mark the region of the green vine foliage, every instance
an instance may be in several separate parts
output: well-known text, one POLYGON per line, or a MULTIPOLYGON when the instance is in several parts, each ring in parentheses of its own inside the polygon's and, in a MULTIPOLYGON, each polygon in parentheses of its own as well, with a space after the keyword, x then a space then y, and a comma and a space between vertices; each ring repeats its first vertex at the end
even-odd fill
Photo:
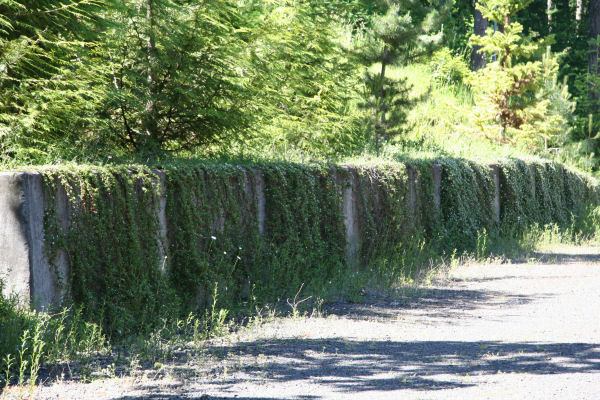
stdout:
POLYGON ((44 171, 44 178, 47 194, 56 193, 60 184, 68 198, 70 223, 64 231, 57 222, 55 197, 47 195, 46 230, 46 248, 52 263, 61 245, 68 256, 69 271, 68 279, 62 278, 68 289, 68 301, 83 306, 86 319, 102 322, 107 331, 118 335, 125 334, 151 324, 170 314, 177 306, 172 289, 158 267, 160 263, 159 250, 157 243, 157 220, 154 212, 156 205, 157 182, 148 169, 133 170, 123 167, 111 168, 77 168, 73 170, 44 171))
POLYGON ((500 167, 501 204, 505 206, 501 208, 501 217, 503 228, 507 233, 516 232, 524 232, 530 225, 534 223, 539 216, 535 193, 535 177, 532 169, 530 165, 521 160, 515 159, 503 161, 500 167), (507 203, 512 206, 506 207, 507 203))
POLYGON ((441 250, 448 252, 455 249, 462 251, 475 249, 477 243, 478 233, 482 231, 493 232, 495 227, 493 203, 495 190, 490 167, 467 160, 444 159, 439 161, 442 168, 441 195, 441 224, 439 237, 441 250))
POLYGON ((300 165, 285 165, 266 166, 261 167, 265 175, 266 222, 265 251, 262 255, 261 264, 267 267, 260 272, 263 279, 267 281, 266 288, 272 288, 282 294, 291 294, 304 283, 310 286, 319 287, 342 269, 345 259, 345 236, 340 204, 340 191, 336 183, 335 174, 325 169, 313 168, 300 165))
POLYGON ((236 164, 190 162, 167 166, 161 174, 142 166, 50 168, 43 171, 46 194, 45 242, 48 259, 58 267, 60 257, 68 259, 69 275, 60 278, 67 289, 64 301, 82 307, 86 319, 99 322, 114 336, 150 328, 160 320, 193 312, 200 314, 215 304, 230 311, 291 297, 302 287, 303 293, 325 295, 350 274, 358 272, 396 278, 418 273, 419 265, 411 260, 457 252, 481 250, 481 234, 485 231, 491 239, 524 235, 530 228, 551 223, 565 229, 591 234, 600 219, 597 206, 600 192, 595 182, 554 162, 510 159, 498 161, 499 181, 500 221, 496 221, 496 187, 491 166, 463 159, 437 159, 373 165, 336 166, 271 163, 236 164), (358 246, 357 260, 349 260, 343 206, 347 194, 352 194, 358 246), (167 224, 166 237, 161 230, 160 211, 163 206, 167 224), (441 180, 436 187, 432 169, 441 170, 441 180), (68 198, 66 212, 60 196, 68 198))
POLYGON ((555 224, 561 228, 573 228, 586 231, 591 233, 589 228, 584 227, 592 209, 596 207, 599 201, 597 184, 589 178, 566 168, 562 164, 546 161, 532 161, 527 163, 522 160, 510 159, 500 162, 500 183, 502 234, 507 235, 519 235, 524 233, 534 224, 541 226, 548 224, 555 224))
POLYGON ((398 244, 409 240, 414 231, 414 222, 410 215, 418 214, 410 209, 410 190, 407 167, 402 164, 387 164, 380 166, 358 166, 348 171, 355 183, 353 190, 358 202, 356 210, 360 234, 360 258, 362 262, 369 260, 391 244, 398 244))
POLYGON ((212 287, 216 284, 220 287, 221 303, 229 307, 244 303, 251 295, 262 300, 291 295, 303 284, 309 288, 322 283, 344 264, 344 234, 337 186, 334 177, 320 169, 299 165, 274 165, 257 165, 251 168, 229 165, 205 165, 167 172, 170 270, 173 285, 179 288, 186 309, 196 309, 211 303, 212 287), (259 216, 259 198, 258 187, 263 187, 264 216, 259 216))
POLYGON ((231 281, 235 278, 238 287, 248 280, 249 269, 256 257, 255 251, 259 246, 259 235, 257 221, 252 218, 257 212, 254 196, 248 189, 255 186, 250 183, 256 177, 240 167, 225 165, 215 165, 209 168, 197 167, 171 170, 167 171, 167 200, 168 230, 170 279, 173 286, 177 287, 186 310, 210 304, 215 283, 221 287, 221 293, 226 292, 228 302, 234 302, 239 295, 231 281))

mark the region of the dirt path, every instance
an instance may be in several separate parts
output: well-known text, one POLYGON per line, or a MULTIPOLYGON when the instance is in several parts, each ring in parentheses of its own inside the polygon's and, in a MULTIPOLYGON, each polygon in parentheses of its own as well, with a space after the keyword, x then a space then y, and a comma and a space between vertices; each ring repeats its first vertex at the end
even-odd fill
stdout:
POLYGON ((451 273, 449 280, 438 286, 419 289, 410 296, 391 299, 375 298, 364 304, 336 304, 327 309, 325 317, 276 320, 259 328, 246 330, 207 345, 195 358, 183 351, 179 363, 140 375, 102 380, 89 384, 55 383, 38 391, 37 398, 108 399, 243 399, 252 400, 275 399, 531 399, 599 399, 600 392, 600 249, 580 248, 545 258, 545 263, 470 266, 461 268, 451 273))

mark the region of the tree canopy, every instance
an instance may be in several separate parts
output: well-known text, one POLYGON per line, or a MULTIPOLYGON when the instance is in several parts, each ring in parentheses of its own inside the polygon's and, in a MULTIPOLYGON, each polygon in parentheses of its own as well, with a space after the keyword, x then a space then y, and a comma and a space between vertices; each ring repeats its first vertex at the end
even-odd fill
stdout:
MULTIPOLYGON (((402 137, 415 128, 408 116, 415 104, 426 99, 428 92, 416 97, 413 82, 397 70, 402 66, 432 65, 436 75, 443 68, 451 79, 442 84, 470 94, 475 100, 472 123, 489 140, 524 146, 536 153, 577 144, 595 158, 600 117, 596 116, 598 105, 598 41, 600 13, 596 0, 563 1, 519 0, 412 0, 408 1, 316 0, 47 0, 3 0, 0 5, 0 163, 52 162, 75 159, 93 161, 111 156, 154 157, 161 154, 287 154, 292 151, 308 158, 332 159, 372 151, 379 153, 386 143, 402 137), (462 65, 472 65, 476 71, 470 73, 462 65)), ((429 82, 430 89, 441 82, 429 82)))

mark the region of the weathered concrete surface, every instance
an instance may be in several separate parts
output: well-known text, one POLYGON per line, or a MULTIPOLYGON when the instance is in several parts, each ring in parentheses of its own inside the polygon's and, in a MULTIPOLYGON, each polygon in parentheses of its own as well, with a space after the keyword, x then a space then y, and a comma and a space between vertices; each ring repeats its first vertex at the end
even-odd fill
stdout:
POLYGON ((356 182, 353 174, 349 172, 347 181, 344 181, 338 177, 338 182, 341 186, 342 192, 342 208, 343 220, 345 228, 346 244, 346 261, 349 266, 354 266, 358 261, 358 254, 360 246, 360 236, 359 227, 357 219, 357 203, 355 197, 355 190, 356 182))
POLYGON ((43 254, 44 236, 44 203, 42 181, 41 175, 37 173, 26 173, 22 175, 24 192, 24 217, 27 242, 28 242, 30 269, 30 294, 32 304, 37 308, 44 308, 50 304, 55 292, 52 282, 53 277, 50 273, 49 265, 43 254))
POLYGON ((224 232, 225 228, 225 211, 223 208, 219 208, 217 218, 212 222, 211 227, 211 233, 215 235, 217 234, 221 234, 224 232))
POLYGON ((528 169, 528 173, 530 181, 530 187, 532 199, 534 199, 535 201, 536 196, 536 192, 535 173, 535 166, 529 164, 528 169))
POLYGON ((161 263, 160 267, 162 272, 166 274, 168 259, 168 249, 169 245, 168 240, 168 233, 166 211, 167 200, 166 191, 166 172, 163 170, 153 170, 152 172, 156 175, 157 193, 157 201, 155 205, 155 211, 159 227, 158 237, 157 239, 161 263))
POLYGON ((441 188, 442 172, 442 168, 440 164, 433 164, 432 169, 433 179, 433 183, 434 189, 433 187, 434 204, 439 211, 441 204, 441 188))
POLYGON ((27 227, 27 208, 25 191, 27 190, 25 177, 23 173, 0 173, 0 276, 5 283, 3 294, 8 295, 12 293, 16 294, 22 299, 28 302, 30 294, 30 273, 29 269, 30 257, 27 227))
MULTIPOLYGON (((29 172, 16 172, 14 173, 0 173, 0 275, 7 284, 2 293, 6 295, 15 294, 25 303, 29 303, 38 310, 46 309, 52 305, 58 305, 64 293, 66 279, 68 275, 68 261, 65 251, 59 251, 52 261, 52 267, 44 251, 44 213, 46 201, 43 188, 41 174, 29 172)), ((64 230, 69 222, 69 212, 68 199, 63 188, 59 187, 54 195, 59 225, 64 230)))
POLYGON ((263 171, 259 169, 254 170, 255 188, 254 187, 257 206, 257 213, 259 234, 263 237, 265 233, 266 213, 266 208, 265 192, 265 183, 263 171))
POLYGON ((494 217, 496 225, 499 225, 500 221, 501 204, 500 203, 500 173, 499 166, 495 164, 490 165, 491 175, 493 180, 494 186, 494 195, 492 207, 494 212, 494 217))
POLYGON ((250 169, 245 170, 244 181, 245 203, 251 203, 243 205, 252 213, 255 213, 256 221, 258 227, 259 235, 264 237, 265 231, 265 223, 266 219, 265 208, 265 193, 264 195, 265 184, 263 172, 261 169, 250 169))
POLYGON ((409 195, 408 201, 409 209, 411 218, 418 219, 419 215, 418 193, 419 187, 418 173, 415 167, 407 166, 407 170, 409 190, 409 195))
MULTIPOLYGON (((57 251, 53 258, 49 269, 50 273, 48 279, 52 296, 50 300, 50 304, 57 306, 61 303, 66 293, 69 279, 69 259, 66 249, 57 249, 57 251)), ((56 215, 59 226, 63 234, 67 233, 72 220, 70 199, 67 195, 65 188, 61 185, 57 185, 54 195, 54 205, 56 209, 56 215)), ((44 201, 47 202, 51 199, 45 198, 44 201)))

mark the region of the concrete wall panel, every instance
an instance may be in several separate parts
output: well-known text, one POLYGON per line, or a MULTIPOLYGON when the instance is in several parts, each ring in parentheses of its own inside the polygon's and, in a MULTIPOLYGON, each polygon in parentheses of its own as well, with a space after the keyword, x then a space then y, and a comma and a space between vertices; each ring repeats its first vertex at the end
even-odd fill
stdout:
POLYGON ((3 295, 17 294, 23 301, 29 301, 30 295, 30 272, 29 267, 30 263, 29 244, 27 229, 25 173, 12 173, 0 172, 0 277, 5 283, 3 295))

